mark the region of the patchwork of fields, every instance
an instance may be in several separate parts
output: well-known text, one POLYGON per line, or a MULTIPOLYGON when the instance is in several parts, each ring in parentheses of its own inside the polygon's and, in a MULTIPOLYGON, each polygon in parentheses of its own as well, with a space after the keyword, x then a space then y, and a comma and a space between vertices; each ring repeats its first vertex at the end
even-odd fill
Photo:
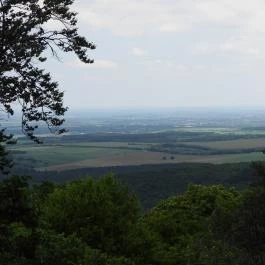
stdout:
POLYGON ((255 151, 256 148, 260 149, 265 147, 265 138, 255 138, 253 139, 241 139, 221 141, 189 142, 182 142, 180 152, 177 145, 174 153, 153 151, 149 148, 159 146, 159 143, 105 142, 74 142, 55 144, 33 145, 34 144, 24 145, 18 145, 13 147, 13 151, 16 151, 16 161, 24 165, 28 163, 33 164, 35 169, 42 170, 53 170, 60 171, 72 169, 92 167, 120 166, 131 165, 158 164, 181 163, 211 163, 215 164, 260 161, 265 161, 265 155, 260 151, 255 151), (191 154, 181 153, 182 148, 191 146, 199 148, 209 148, 209 150, 222 150, 222 152, 237 150, 237 153, 224 153, 207 155, 191 154), (245 150, 253 150, 254 151, 245 152, 245 150))
MULTIPOLYGON (((29 169, 45 171, 60 171, 83 168, 121 166, 191 163, 209 163, 216 164, 261 161, 265 161, 264 149, 265 151, 265 111, 229 111, 199 110, 199 112, 190 110, 177 111, 140 112, 131 113, 126 112, 98 114, 84 113, 66 119, 69 132, 62 136, 54 137, 43 128, 41 128, 40 134, 44 139, 44 144, 38 145, 28 141, 24 138, 20 138, 17 145, 9 147, 14 158, 17 168, 25 170, 29 169)), ((15 135, 21 134, 19 121, 12 126, 16 129, 15 135)))

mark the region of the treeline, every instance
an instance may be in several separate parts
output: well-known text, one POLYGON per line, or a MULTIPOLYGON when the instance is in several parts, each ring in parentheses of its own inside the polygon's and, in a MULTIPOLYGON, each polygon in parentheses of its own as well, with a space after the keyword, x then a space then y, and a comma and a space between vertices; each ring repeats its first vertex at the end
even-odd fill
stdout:
POLYGON ((95 178, 105 175, 109 173, 113 173, 117 179, 128 186, 130 190, 136 193, 144 209, 149 209, 155 206, 159 201, 174 195, 184 193, 187 189, 189 184, 196 184, 215 185, 220 184, 226 186, 234 186, 238 188, 244 188, 250 183, 252 174, 253 173, 249 163, 221 164, 217 165, 206 163, 180 163, 176 164, 147 165, 135 166, 124 166, 93 168, 85 168, 62 171, 63 172, 51 171, 44 171, 40 172, 33 169, 29 170, 19 167, 14 169, 14 174, 21 174, 22 171, 24 175, 34 176, 34 181, 39 182, 46 180, 62 184, 68 181, 79 178, 82 176, 92 176, 95 178))
POLYGON ((118 133, 120 132, 110 133, 105 132, 103 133, 88 133, 80 135, 65 135, 59 138, 55 138, 49 137, 45 138, 45 144, 56 143, 65 143, 88 142, 117 142, 140 143, 165 143, 188 142, 221 141, 226 140, 247 139, 251 139, 260 138, 261 135, 248 134, 238 135, 232 133, 230 134, 223 134, 212 132, 199 132, 177 131, 167 131, 163 132, 137 133, 118 133))
POLYGON ((156 144, 151 146, 146 150, 157 152, 162 152, 170 154, 175 154, 196 155, 201 155, 199 156, 208 155, 212 155, 233 154, 252 153, 255 152, 262 152, 264 151, 264 147, 252 148, 244 148, 226 149, 222 149, 222 147, 218 148, 213 148, 196 145, 187 144, 175 143, 166 143, 164 144, 156 144))
POLYGON ((206 265, 255 265, 265 264, 265 170, 264 165, 255 164, 256 176, 255 181, 248 189, 241 191, 219 185, 208 186, 200 185, 191 185, 184 194, 171 197, 161 201, 154 207, 145 213, 141 211, 137 197, 129 191, 127 187, 111 176, 106 176, 98 179, 86 178, 69 182, 63 185, 56 185, 47 181, 37 185, 29 185, 29 179, 25 177, 10 177, 1 181, 0 186, 0 264, 11 265, 41 265, 45 264, 76 265, 206 265))

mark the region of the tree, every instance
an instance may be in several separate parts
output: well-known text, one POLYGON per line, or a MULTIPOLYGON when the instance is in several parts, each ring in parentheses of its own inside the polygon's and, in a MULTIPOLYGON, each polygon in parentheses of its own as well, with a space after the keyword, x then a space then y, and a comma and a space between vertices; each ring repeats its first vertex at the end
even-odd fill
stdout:
MULTIPOLYGON (((84 241, 91 242, 101 242, 100 247, 106 242, 113 242, 112 248, 119 246, 124 237, 129 231, 128 223, 135 222, 135 211, 137 207, 135 197, 129 195, 126 187, 120 184, 110 177, 104 178, 97 182, 90 180, 78 182, 74 182, 64 186, 55 186, 48 182, 33 186, 29 184, 29 178, 23 177, 8 177, 0 182, 0 264, 13 265, 42 265, 46 264, 77 265, 133 265, 141 263, 134 263, 134 255, 139 253, 133 253, 133 259, 125 257, 127 253, 114 254, 110 253, 105 253, 101 248, 93 249, 84 241), (69 219, 62 219, 64 208, 58 209, 57 213, 61 210, 60 216, 58 216, 61 221, 66 221, 69 228, 66 232, 50 229, 51 223, 45 222, 46 218, 41 218, 41 210, 38 206, 44 206, 51 203, 51 198, 55 199, 58 194, 67 195, 65 198, 69 204, 65 210, 69 215, 69 219), (76 200, 73 196, 74 189, 81 187, 80 193, 76 200), (81 220, 82 210, 88 218, 81 220), (80 233, 78 225, 82 225, 81 229, 85 234, 80 233), (77 215, 70 215, 75 210, 77 215), (92 238, 85 237, 92 235, 92 238), (91 228, 92 232, 88 230, 91 228), (115 236, 117 239, 113 240, 115 236)), ((54 210, 61 205, 51 205, 49 209, 54 210)), ((54 212, 48 212, 49 217, 54 217, 54 212)), ((64 223, 60 224, 55 220, 58 227, 63 227, 64 223)))
POLYGON ((212 234, 211 219, 217 210, 222 212, 227 216, 236 209, 241 199, 240 193, 233 189, 227 189, 222 186, 213 186, 191 185, 185 194, 176 196, 162 201, 145 216, 144 220, 150 230, 158 236, 158 243, 153 251, 152 264, 174 265, 177 264, 230 264, 226 261, 232 256, 225 248, 226 253, 225 262, 223 262, 224 250, 219 241, 215 241, 212 234), (212 260, 212 258, 219 260, 218 263, 212 260))
POLYGON ((138 201, 135 196, 129 193, 128 188, 120 183, 111 176, 107 176, 98 180, 94 180, 90 178, 69 183, 63 188, 58 187, 50 194, 42 207, 42 211, 41 218, 43 223, 58 233, 64 233, 67 235, 75 234, 91 247, 101 250, 110 254, 121 254, 126 246, 128 241, 127 238, 131 230, 137 222, 140 215, 138 201))
POLYGON ((11 264, 16 264, 15 259, 20 258, 25 259, 25 265, 26 263, 26 259, 34 257, 34 251, 37 240, 36 231, 38 224, 38 217, 36 214, 33 203, 31 194, 29 188, 28 178, 24 177, 10 177, 0 182, 0 259, 4 264, 8 264, 6 260, 12 260, 11 264))
POLYGON ((12 135, 6 135, 4 132, 6 131, 3 129, 1 130, 0 131, 0 171, 2 171, 4 173, 8 173, 8 169, 12 167, 13 164, 11 159, 9 159, 8 154, 4 145, 1 144, 9 144, 12 139, 12 135))
POLYGON ((227 240, 231 245, 235 245, 237 248, 241 249, 242 253, 241 260, 236 264, 251 264, 260 265, 265 264, 265 206, 265 167, 264 163, 253 163, 252 168, 254 169, 253 182, 248 189, 244 194, 243 201, 239 208, 235 212, 232 221, 231 229, 227 231, 227 240))
POLYGON ((64 121, 63 116, 67 109, 63 103, 63 97, 64 93, 59 90, 57 82, 53 82, 50 74, 41 68, 41 64, 47 60, 47 51, 50 51, 51 55, 58 58, 58 51, 75 53, 80 60, 85 63, 94 63, 87 55, 88 50, 95 50, 95 45, 78 34, 76 14, 69 9, 75 0, 0 0, 0 109, 9 115, 14 115, 13 103, 20 102, 22 113, 22 131, 31 139, 37 142, 40 142, 39 138, 35 136, 35 131, 38 127, 37 122, 45 122, 50 130, 54 132, 61 133, 66 130, 60 128, 64 121), (60 25, 59 29, 50 29, 51 24, 47 28, 47 24, 52 22, 60 25))

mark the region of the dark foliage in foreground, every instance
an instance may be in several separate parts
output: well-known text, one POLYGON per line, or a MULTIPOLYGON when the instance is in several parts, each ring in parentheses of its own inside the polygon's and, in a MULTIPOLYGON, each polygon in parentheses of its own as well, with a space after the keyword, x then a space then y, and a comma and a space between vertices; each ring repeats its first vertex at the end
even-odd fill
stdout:
POLYGON ((76 13, 71 11, 72 0, 47 0, 43 1, 33 0, 0 0, 0 105, 3 110, 10 115, 14 115, 13 103, 18 101, 21 105, 22 109, 22 128, 26 135, 34 140, 38 140, 34 135, 34 131, 37 127, 31 122, 41 121, 45 122, 51 128, 60 126, 64 120, 62 117, 67 109, 63 105, 63 93, 58 88, 58 84, 51 79, 51 75, 38 66, 47 60, 44 52, 48 50, 54 56, 58 57, 58 51, 75 53, 80 60, 85 63, 93 63, 93 60, 89 59, 87 55, 87 50, 96 48, 94 44, 89 42, 83 37, 78 34, 77 25, 76 13), (59 25, 58 29, 53 29, 51 26, 47 27, 47 24, 52 22, 59 25))
MULTIPOLYGON (((66 130, 59 127, 65 122, 63 116, 67 109, 64 105, 63 100, 64 93, 59 90, 57 82, 53 81, 50 73, 45 71, 40 65, 47 60, 47 50, 54 56, 58 58, 58 51, 66 53, 73 52, 83 63, 94 63, 87 55, 88 50, 95 49, 95 45, 78 34, 76 14, 70 8, 74 0, 46 0, 42 1, 36 0, 0 0, 0 111, 5 113, 9 116, 14 114, 14 103, 20 103, 22 114, 22 130, 27 137, 36 142, 41 143, 40 139, 34 135, 40 121, 46 123, 49 129, 58 133, 62 133, 66 130), (55 29, 50 26, 56 24, 60 26, 55 29)), ((10 167, 9 160, 5 147, 5 139, 1 136, 8 137, 4 135, 4 130, 1 130, 0 139, 0 170, 2 170, 4 165, 4 169, 10 167)))
POLYGON ((219 185, 210 186, 198 185, 191 185, 183 195, 177 195, 161 201, 153 208, 142 214, 136 197, 122 184, 111 176, 107 176, 96 180, 85 178, 62 185, 56 185, 46 181, 41 184, 29 186, 29 179, 24 177, 11 177, 4 180, 0 183, 0 264, 35 265, 47 264, 122 265, 181 265, 185 264, 222 265, 228 264, 243 265, 251 264, 260 265, 264 264, 265 243, 265 206, 264 166, 259 164, 255 166, 257 174, 256 181, 248 189, 241 191, 219 185))

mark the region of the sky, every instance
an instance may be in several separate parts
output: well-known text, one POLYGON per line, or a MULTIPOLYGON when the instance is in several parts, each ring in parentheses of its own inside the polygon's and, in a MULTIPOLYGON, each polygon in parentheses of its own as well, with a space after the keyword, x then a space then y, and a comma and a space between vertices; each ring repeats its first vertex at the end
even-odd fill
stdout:
POLYGON ((91 65, 86 65, 78 61, 75 56, 61 54, 61 62, 51 59, 48 68, 55 79, 59 81, 61 90, 65 91, 65 104, 72 108, 95 108, 99 109, 116 108, 131 108, 209 106, 265 106, 265 0, 111 0, 76 0, 72 9, 78 12, 79 28, 79 33, 97 45, 97 50, 89 52, 89 56, 96 61, 91 65))

